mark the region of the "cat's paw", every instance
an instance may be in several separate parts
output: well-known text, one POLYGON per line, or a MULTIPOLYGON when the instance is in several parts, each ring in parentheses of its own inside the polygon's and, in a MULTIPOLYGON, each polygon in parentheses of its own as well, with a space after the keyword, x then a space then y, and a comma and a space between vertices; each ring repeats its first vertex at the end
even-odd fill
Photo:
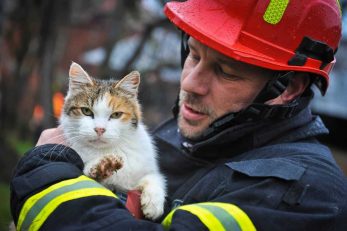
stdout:
POLYGON ((98 163, 91 168, 88 175, 93 178, 99 181, 107 178, 113 175, 114 172, 120 169, 123 165, 123 161, 121 157, 113 155, 107 155, 109 156, 104 156, 98 163))
POLYGON ((159 192, 157 193, 149 193, 145 191, 143 191, 141 197, 141 205, 142 211, 145 217, 148 219, 154 220, 158 218, 163 214, 164 210, 164 198, 163 194, 159 192))
POLYGON ((142 183, 139 188, 141 192, 141 205, 142 211, 144 216, 148 219, 154 220, 158 218, 163 214, 164 210, 165 195, 166 195, 164 188, 159 185, 155 184, 155 182, 153 182, 145 180, 146 181, 142 181, 142 183))

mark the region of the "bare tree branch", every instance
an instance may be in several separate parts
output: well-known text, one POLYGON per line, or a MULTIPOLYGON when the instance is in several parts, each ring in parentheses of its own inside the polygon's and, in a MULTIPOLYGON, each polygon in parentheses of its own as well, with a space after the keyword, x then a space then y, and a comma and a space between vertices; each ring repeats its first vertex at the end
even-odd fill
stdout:
POLYGON ((132 64, 136 61, 138 57, 141 53, 143 49, 153 30, 158 27, 162 27, 165 25, 169 25, 169 21, 166 19, 160 19, 148 25, 145 28, 145 29, 137 46, 131 57, 126 61, 123 67, 120 71, 120 76, 124 76, 129 70, 132 64))

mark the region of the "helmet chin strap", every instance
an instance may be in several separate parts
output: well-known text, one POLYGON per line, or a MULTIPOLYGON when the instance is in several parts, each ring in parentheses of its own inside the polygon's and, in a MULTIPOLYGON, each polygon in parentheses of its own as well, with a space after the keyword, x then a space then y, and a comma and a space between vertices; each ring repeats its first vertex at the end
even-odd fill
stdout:
POLYGON ((274 77, 271 78, 260 92, 255 99, 253 103, 264 103, 269 100, 276 98, 282 94, 285 90, 289 84, 291 78, 295 75, 295 71, 289 71, 284 73, 282 72, 277 72, 274 77))

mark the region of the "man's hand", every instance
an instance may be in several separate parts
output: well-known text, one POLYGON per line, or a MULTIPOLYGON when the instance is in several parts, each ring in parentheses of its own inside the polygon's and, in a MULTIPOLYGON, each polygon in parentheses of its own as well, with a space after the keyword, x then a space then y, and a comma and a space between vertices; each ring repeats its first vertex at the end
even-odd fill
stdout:
POLYGON ((37 146, 47 144, 61 144, 67 146, 68 146, 64 136, 62 128, 60 126, 56 128, 47 129, 42 132, 36 145, 37 146))

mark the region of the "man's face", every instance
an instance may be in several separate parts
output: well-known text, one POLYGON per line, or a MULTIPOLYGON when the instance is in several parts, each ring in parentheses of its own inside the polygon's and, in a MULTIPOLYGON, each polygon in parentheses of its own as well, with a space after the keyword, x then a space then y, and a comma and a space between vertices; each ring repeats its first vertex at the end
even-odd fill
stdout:
POLYGON ((199 137, 206 128, 214 121, 218 118, 230 112, 237 112, 251 104, 252 102, 273 74, 270 70, 265 69, 236 61, 204 45, 191 37, 188 42, 190 52, 185 62, 181 77, 180 107, 178 123, 181 133, 185 136, 192 139, 199 137))

